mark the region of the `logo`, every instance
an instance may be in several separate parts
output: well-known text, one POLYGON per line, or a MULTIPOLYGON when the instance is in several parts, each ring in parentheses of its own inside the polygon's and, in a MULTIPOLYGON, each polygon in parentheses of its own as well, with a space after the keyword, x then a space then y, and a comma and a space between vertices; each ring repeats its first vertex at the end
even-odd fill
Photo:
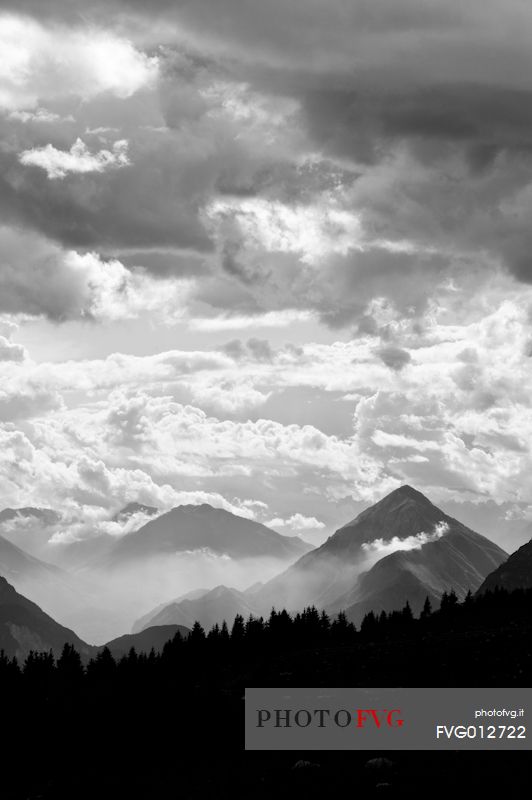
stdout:
POLYGON ((347 709, 332 710, 327 708, 311 709, 302 708, 298 709, 270 709, 262 708, 257 710, 256 728, 290 728, 294 727, 299 728, 317 727, 322 728, 335 726, 341 728, 353 727, 357 729, 363 729, 372 727, 378 730, 385 728, 400 728, 405 724, 400 708, 389 709, 359 708, 351 711, 347 709))

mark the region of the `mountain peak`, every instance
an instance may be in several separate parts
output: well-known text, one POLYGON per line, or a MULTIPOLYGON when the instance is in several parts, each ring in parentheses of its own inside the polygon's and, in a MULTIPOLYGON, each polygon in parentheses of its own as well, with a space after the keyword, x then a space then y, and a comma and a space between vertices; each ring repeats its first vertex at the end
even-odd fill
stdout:
POLYGON ((394 490, 384 497, 383 500, 391 498, 409 498, 427 503, 430 502, 427 497, 418 490, 407 484, 403 484, 403 485, 394 490))
POLYGON ((392 491, 376 503, 363 511, 354 519, 342 527, 320 548, 335 553, 351 549, 358 556, 360 545, 378 539, 390 540, 394 538, 403 539, 421 532, 430 533, 438 523, 447 519, 446 515, 440 510, 423 494, 409 485, 405 484, 392 491))
POLYGON ((420 510, 425 509, 435 509, 436 507, 425 495, 408 484, 404 484, 383 497, 382 499, 361 513, 356 519, 363 518, 370 516, 381 516, 384 514, 393 514, 400 509, 404 512, 408 507, 411 511, 416 508, 420 510))
POLYGON ((393 491, 389 494, 405 495, 409 495, 416 496, 420 495, 424 498, 424 495, 413 487, 408 484, 404 484, 393 491))

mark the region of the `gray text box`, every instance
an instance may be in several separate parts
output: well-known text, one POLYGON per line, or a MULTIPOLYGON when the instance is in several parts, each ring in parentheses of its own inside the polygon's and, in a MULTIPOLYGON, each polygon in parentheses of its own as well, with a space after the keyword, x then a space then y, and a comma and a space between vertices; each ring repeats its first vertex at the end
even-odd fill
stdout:
POLYGON ((250 750, 530 750, 532 738, 532 690, 528 688, 350 688, 333 689, 312 688, 246 688, 245 719, 245 746, 250 750))

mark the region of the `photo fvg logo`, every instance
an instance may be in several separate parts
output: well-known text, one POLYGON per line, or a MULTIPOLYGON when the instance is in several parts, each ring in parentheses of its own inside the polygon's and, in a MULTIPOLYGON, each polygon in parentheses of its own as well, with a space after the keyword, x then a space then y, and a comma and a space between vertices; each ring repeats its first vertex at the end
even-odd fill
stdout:
POLYGON ((405 721, 400 708, 388 709, 362 708, 351 710, 345 709, 333 710, 324 708, 316 709, 269 709, 263 708, 257 710, 256 728, 304 728, 313 727, 322 728, 335 726, 339 728, 346 728, 351 726, 357 729, 363 729, 372 728, 377 730, 403 727, 405 721))

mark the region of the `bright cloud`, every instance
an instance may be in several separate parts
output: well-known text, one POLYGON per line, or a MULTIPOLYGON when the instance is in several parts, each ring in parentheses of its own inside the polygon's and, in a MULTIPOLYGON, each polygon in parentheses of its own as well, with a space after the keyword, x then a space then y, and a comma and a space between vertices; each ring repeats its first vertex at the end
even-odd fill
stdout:
POLYGON ((46 170, 49 179, 62 179, 69 173, 82 174, 96 172, 103 172, 108 169, 124 167, 130 165, 127 140, 119 140, 114 143, 111 150, 103 149, 93 154, 82 140, 78 138, 69 151, 58 150, 50 144, 43 147, 23 151, 19 156, 20 163, 26 166, 36 166, 46 170))
POLYGON ((320 530, 325 528, 325 524, 314 517, 307 517, 299 513, 297 513, 286 519, 278 518, 274 518, 267 522, 266 524, 274 528, 287 528, 295 531, 310 530, 320 530))
POLYGON ((155 279, 141 270, 130 271, 117 259, 103 259, 94 252, 80 253, 74 250, 66 251, 39 236, 0 227, 0 241, 2 248, 0 259, 0 311, 37 316, 43 314, 57 320, 80 318, 96 320, 113 320, 133 318, 142 312, 158 310, 162 318, 176 321, 184 312, 184 299, 188 292, 187 280, 155 279))
POLYGON ((131 42, 108 31, 91 27, 70 29, 60 25, 46 27, 30 17, 0 14, 0 49, 2 53, 0 68, 0 107, 12 110, 24 110, 36 107, 40 100, 61 98, 73 95, 86 100, 107 91, 120 98, 126 98, 155 79, 158 68, 157 59, 146 55, 136 49, 131 42))
POLYGON ((394 537, 390 540, 376 539, 370 542, 362 544, 362 548, 368 555, 372 556, 376 555, 380 558, 397 551, 407 551, 420 549, 428 543, 437 541, 443 537, 449 530, 449 525, 442 521, 436 525, 433 531, 429 533, 423 532, 403 538, 394 537))

